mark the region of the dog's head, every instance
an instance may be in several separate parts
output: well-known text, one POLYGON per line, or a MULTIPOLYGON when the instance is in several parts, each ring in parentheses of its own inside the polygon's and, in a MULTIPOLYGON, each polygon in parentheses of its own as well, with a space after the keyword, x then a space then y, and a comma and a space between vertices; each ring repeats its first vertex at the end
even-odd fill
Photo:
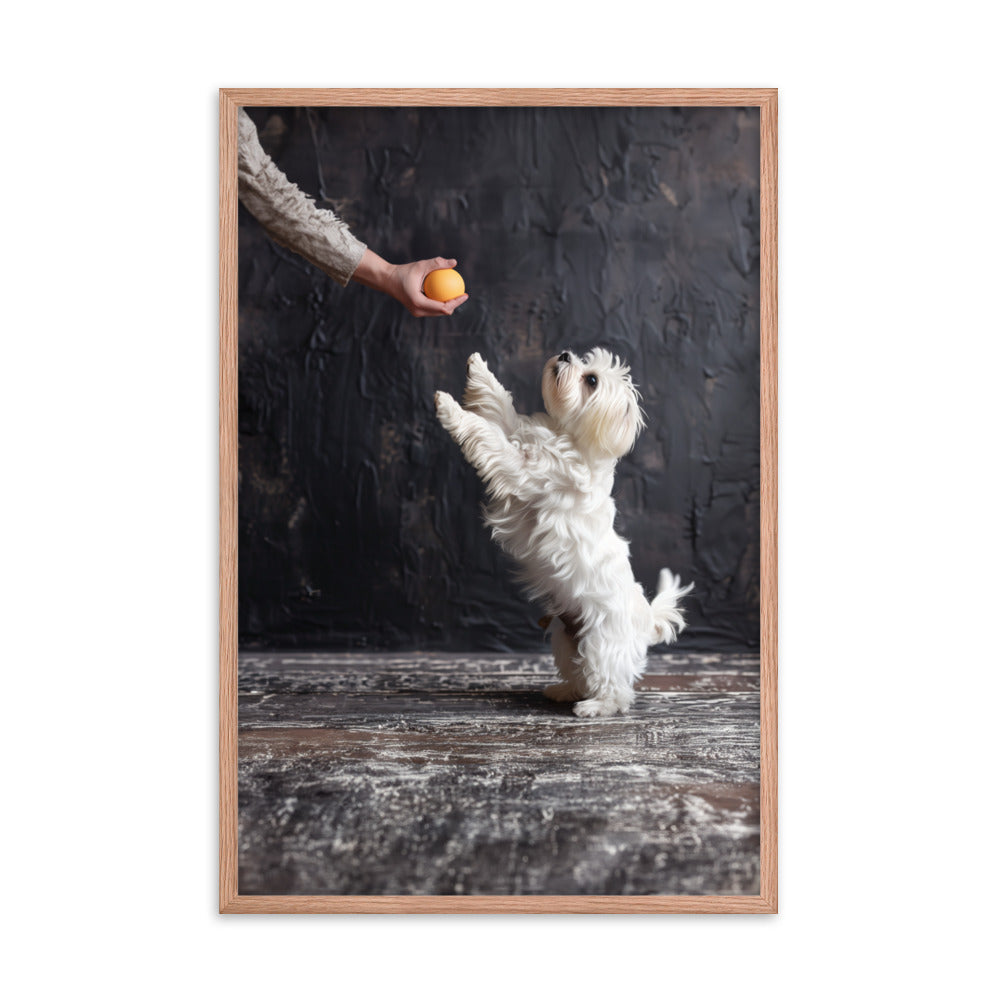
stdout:
POLYGON ((579 358, 570 352, 563 352, 547 361, 543 375, 542 392, 546 410, 562 431, 571 435, 582 449, 596 457, 617 459, 630 450, 645 422, 639 404, 639 395, 629 375, 631 369, 605 349, 597 348, 579 358))

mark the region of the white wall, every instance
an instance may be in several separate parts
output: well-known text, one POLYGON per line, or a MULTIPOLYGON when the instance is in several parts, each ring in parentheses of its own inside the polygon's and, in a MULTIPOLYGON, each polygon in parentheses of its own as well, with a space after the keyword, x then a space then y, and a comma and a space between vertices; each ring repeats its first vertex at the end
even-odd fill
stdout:
POLYGON ((240 994, 436 995, 443 979, 468 997, 560 990, 592 996, 642 989, 647 996, 973 996, 996 933, 988 892, 996 890, 995 647, 996 572, 997 154, 993 26, 980 4, 956 2, 941 10, 872 3, 589 8, 516 1, 502 6, 386 4, 346 13, 336 5, 58 5, 8 10, 3 78, 4 314, 0 393, 5 458, 3 611, 4 877, 8 965, 18 996, 64 996, 81 987, 108 997, 240 994), (215 584, 216 88, 255 85, 779 86, 781 93, 781 913, 778 917, 222 918, 215 914, 215 584))

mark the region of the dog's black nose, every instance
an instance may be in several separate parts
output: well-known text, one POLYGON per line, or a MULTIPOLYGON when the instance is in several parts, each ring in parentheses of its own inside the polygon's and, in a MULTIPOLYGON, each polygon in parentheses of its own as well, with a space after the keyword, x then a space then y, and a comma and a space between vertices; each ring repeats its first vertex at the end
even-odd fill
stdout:
POLYGON ((558 359, 560 362, 569 363, 570 361, 570 355, 568 352, 564 352, 559 355, 558 359))

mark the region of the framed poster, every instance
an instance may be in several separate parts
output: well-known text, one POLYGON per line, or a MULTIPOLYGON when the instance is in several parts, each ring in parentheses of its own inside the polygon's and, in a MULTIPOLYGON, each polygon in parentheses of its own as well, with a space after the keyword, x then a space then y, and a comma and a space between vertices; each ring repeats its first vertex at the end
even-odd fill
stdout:
MULTIPOLYGON (((777 912, 777 91, 768 90, 229 90, 220 91, 220 910, 224 912, 777 912), (671 645, 651 642, 642 674, 622 701, 588 713, 586 687, 559 701, 552 643, 572 641, 572 663, 590 670, 581 644, 606 618, 553 625, 545 607, 528 597, 482 520, 483 485, 442 423, 441 393, 459 400, 477 365, 509 393, 521 415, 552 409, 542 382, 563 364, 579 372, 581 394, 597 386, 599 354, 641 397, 641 432, 613 455, 614 531, 630 541, 630 571, 650 599, 665 567, 681 581, 671 645), (426 271, 459 270, 467 296, 432 305, 420 292, 426 271), (321 236, 290 233, 283 219, 321 215, 321 236), (255 171, 276 192, 262 208, 246 175, 255 171)), ((601 541, 592 552, 573 534, 578 564, 600 568, 610 558, 601 541)))

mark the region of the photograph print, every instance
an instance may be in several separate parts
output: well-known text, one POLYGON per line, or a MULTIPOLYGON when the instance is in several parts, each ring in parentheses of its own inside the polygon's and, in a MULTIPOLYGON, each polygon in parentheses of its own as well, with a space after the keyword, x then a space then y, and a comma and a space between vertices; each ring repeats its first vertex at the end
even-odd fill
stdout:
POLYGON ((571 910, 775 912, 773 707, 774 631, 773 299, 775 185, 767 169, 777 92, 627 92, 222 91, 222 773, 222 910, 571 910))

